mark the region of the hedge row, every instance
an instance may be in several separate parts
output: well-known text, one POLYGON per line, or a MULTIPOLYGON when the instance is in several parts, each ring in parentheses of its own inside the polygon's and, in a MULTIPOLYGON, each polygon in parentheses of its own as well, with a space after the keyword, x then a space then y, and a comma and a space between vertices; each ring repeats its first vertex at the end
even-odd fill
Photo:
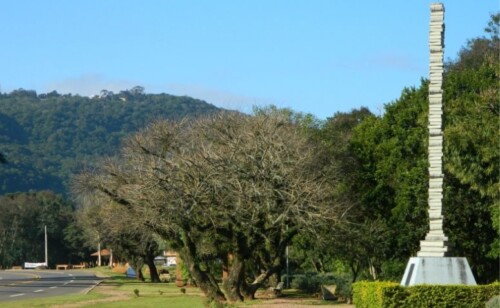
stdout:
POLYGON ((485 307, 486 302, 496 295, 500 294, 500 283, 498 282, 488 285, 473 286, 457 285, 419 285, 408 287, 404 287, 395 282, 369 282, 363 281, 353 284, 353 301, 356 306, 360 308, 397 307, 419 308, 438 307, 462 307, 466 308, 485 307))

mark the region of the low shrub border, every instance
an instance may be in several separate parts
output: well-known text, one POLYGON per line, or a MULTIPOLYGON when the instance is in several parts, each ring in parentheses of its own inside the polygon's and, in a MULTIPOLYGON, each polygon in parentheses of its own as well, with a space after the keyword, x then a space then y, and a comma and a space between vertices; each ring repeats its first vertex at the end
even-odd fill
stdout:
POLYGON ((353 301, 356 306, 362 308, 395 307, 421 308, 434 307, 472 307, 485 307, 486 302, 496 295, 500 294, 500 283, 498 282, 488 285, 471 286, 459 285, 420 285, 408 287, 404 287, 395 282, 371 282, 364 281, 353 284, 353 301))
POLYGON ((393 282, 381 281, 375 282, 362 281, 354 283, 352 286, 353 298, 353 304, 355 304, 357 308, 367 308, 384 307, 384 295, 387 291, 396 289, 399 287, 399 283, 393 282))

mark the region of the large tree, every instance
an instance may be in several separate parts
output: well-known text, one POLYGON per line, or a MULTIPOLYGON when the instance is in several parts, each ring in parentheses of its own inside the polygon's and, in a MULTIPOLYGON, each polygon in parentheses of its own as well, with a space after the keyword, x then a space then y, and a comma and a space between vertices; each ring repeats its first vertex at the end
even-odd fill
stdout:
POLYGON ((251 116, 227 113, 195 121, 174 122, 158 122, 129 139, 119 160, 106 162, 97 172, 80 175, 80 185, 111 199, 128 211, 177 249, 195 281, 210 299, 238 301, 246 297, 252 298, 257 289, 273 274, 279 274, 284 263, 285 248, 299 232, 314 232, 326 223, 334 224, 337 220, 336 207, 328 201, 323 179, 315 167, 315 146, 305 136, 289 114, 270 109, 251 116), (225 264, 228 274, 223 283, 224 292, 220 289, 213 272, 213 264, 219 260, 225 264))
POLYGON ((160 281, 156 266, 154 262, 155 257, 162 253, 162 245, 159 244, 157 239, 145 225, 143 221, 138 221, 129 211, 125 211, 117 204, 108 199, 93 195, 80 200, 81 207, 77 213, 78 220, 75 227, 80 230, 80 233, 84 240, 85 245, 94 249, 97 247, 106 247, 112 250, 114 256, 122 260, 126 260, 137 274, 137 279, 143 281, 144 277, 142 271, 143 265, 147 265, 150 273, 151 281, 156 283, 160 281))
POLYGON ((500 250, 500 212, 500 143, 499 126, 500 106, 498 82, 500 78, 500 51, 499 26, 500 14, 492 15, 486 31, 491 36, 473 39, 461 50, 456 61, 448 63, 444 87, 445 99, 445 129, 444 134, 445 166, 447 185, 445 199, 449 229, 454 233, 451 239, 456 249, 469 257, 474 273, 479 276, 479 281, 490 281, 498 279, 500 250))

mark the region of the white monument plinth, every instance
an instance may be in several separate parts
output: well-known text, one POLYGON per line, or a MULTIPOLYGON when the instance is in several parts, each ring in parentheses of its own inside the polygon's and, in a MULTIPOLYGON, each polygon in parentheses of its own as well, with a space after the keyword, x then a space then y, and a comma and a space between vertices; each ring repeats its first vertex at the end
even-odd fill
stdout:
POLYGON ((456 285, 476 285, 476 281, 472 273, 466 258, 460 257, 411 257, 400 285, 409 286, 421 284, 456 285))

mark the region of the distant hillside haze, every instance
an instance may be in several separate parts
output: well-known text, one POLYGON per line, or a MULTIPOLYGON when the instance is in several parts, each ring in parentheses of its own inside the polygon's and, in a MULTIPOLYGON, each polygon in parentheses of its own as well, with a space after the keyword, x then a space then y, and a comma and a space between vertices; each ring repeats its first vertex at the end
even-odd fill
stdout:
POLYGON ((99 157, 113 155, 117 152, 124 137, 146 126, 156 119, 168 119, 177 120, 187 117, 195 117, 221 111, 216 107, 203 101, 184 96, 176 96, 165 94, 145 94, 143 87, 135 87, 130 90, 122 91, 117 94, 103 90, 100 95, 91 98, 68 94, 62 95, 54 91, 38 95, 35 91, 19 89, 7 94, 0 92, 0 151, 8 163, 0 165, 0 194, 38 190, 52 190, 59 193, 67 193, 70 176, 85 166, 92 166, 99 157))

